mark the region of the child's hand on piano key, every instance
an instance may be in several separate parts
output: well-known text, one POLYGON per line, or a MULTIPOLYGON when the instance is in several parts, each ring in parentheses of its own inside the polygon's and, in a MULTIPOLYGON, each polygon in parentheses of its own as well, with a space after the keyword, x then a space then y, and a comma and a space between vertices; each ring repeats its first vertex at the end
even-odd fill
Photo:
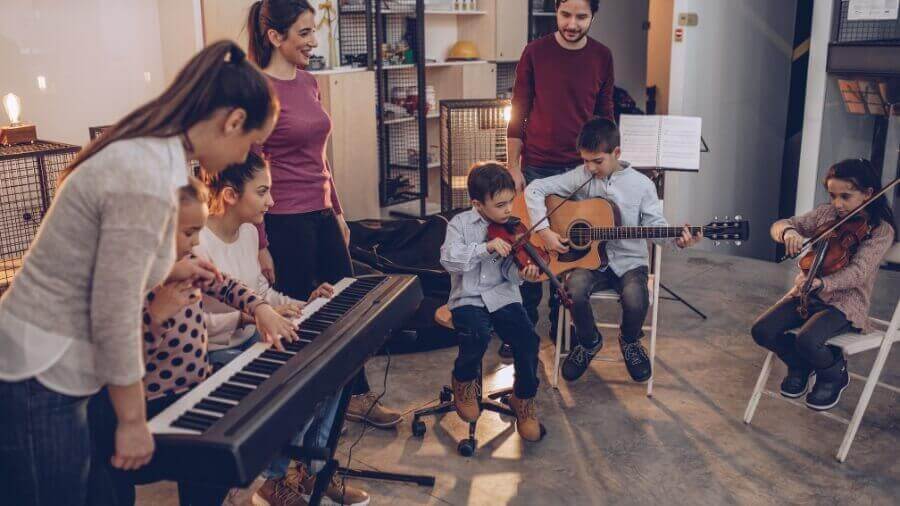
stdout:
POLYGON ((275 311, 280 315, 288 319, 300 318, 302 309, 306 304, 301 302, 299 303, 290 303, 275 307, 275 311))
POLYGON ((299 339, 297 335, 295 326, 290 320, 286 319, 277 313, 274 308, 267 304, 257 306, 254 316, 256 321, 256 325, 263 342, 271 343, 277 350, 282 351, 284 349, 281 343, 281 338, 293 342, 299 339))
POLYGON ((308 299, 310 302, 320 297, 327 298, 331 298, 334 292, 334 288, 331 284, 327 283, 323 283, 313 291, 310 295, 308 299))

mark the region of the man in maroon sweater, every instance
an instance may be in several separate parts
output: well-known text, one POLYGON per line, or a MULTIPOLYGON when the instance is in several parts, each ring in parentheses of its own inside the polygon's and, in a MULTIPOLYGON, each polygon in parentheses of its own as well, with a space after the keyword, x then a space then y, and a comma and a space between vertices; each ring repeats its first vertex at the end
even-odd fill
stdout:
MULTIPOLYGON (((511 119, 508 128, 508 167, 520 190, 533 180, 563 173, 583 163, 574 144, 584 124, 595 115, 613 120, 613 94, 614 78, 612 53, 606 46, 587 36, 588 31, 599 6, 599 0, 556 0, 556 14, 558 31, 529 43, 524 50, 517 67, 517 74, 513 91, 511 119)), ((525 283, 522 288, 523 304, 535 325, 538 319, 537 307, 542 297, 542 286, 535 283, 525 283)), ((551 321, 555 321, 555 311, 551 311, 551 321)))

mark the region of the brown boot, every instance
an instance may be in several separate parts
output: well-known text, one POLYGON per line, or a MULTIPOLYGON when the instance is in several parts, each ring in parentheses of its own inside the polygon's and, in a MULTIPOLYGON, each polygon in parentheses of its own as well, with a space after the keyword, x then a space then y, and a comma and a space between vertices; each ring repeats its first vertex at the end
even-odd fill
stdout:
POLYGON ((267 479, 260 488, 255 491, 251 498, 251 503, 255 506, 308 506, 308 502, 301 497, 301 492, 292 486, 289 479, 286 477, 277 480, 267 479))
POLYGON ((377 401, 378 397, 375 393, 370 391, 364 394, 356 395, 351 396, 346 415, 346 419, 356 422, 364 422, 376 427, 385 429, 394 427, 400 423, 403 419, 402 414, 396 411, 387 408, 377 401))
MULTIPOLYGON (((370 500, 369 494, 363 490, 352 486, 345 482, 343 483, 338 479, 337 474, 333 474, 331 482, 326 489, 323 499, 323 504, 329 504, 349 506, 365 506, 369 504, 370 500)), ((304 499, 309 500, 314 488, 317 476, 309 474, 305 467, 301 465, 294 469, 290 469, 287 473, 298 473, 298 482, 303 494, 304 499)))
POLYGON ((533 397, 528 399, 519 399, 514 394, 509 397, 509 404, 516 416, 516 427, 518 432, 523 439, 534 442, 541 440, 544 434, 544 430, 539 421, 537 416, 535 400, 533 397))
POLYGON ((470 423, 477 421, 480 415, 480 409, 479 400, 481 396, 481 388, 480 383, 476 380, 465 382, 460 382, 454 377, 452 377, 451 385, 452 384, 454 403, 456 411, 462 420, 470 423))

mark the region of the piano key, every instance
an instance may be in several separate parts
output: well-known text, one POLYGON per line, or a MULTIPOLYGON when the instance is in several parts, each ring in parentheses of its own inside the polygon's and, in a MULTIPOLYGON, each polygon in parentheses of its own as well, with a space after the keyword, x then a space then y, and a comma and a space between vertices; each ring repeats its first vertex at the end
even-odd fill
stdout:
POLYGON ((292 353, 282 352, 270 349, 264 352, 259 358, 281 362, 286 362, 296 354, 292 353))
POLYGON ((210 397, 216 399, 221 398, 239 401, 245 396, 228 391, 226 390, 218 389, 210 394, 210 397))
POLYGON ((267 378, 266 377, 245 372, 239 372, 233 376, 228 380, 229 382, 255 386, 262 384, 267 378))
POLYGON ((232 391, 246 395, 250 394, 255 388, 247 386, 237 384, 229 382, 225 382, 227 383, 222 384, 221 388, 226 388, 232 391))
POLYGON ((201 409, 205 411, 216 412, 224 414, 228 412, 234 405, 210 399, 205 399, 193 407, 196 409, 201 409))
POLYGON ((206 429, 203 425, 192 422, 187 420, 182 420, 180 419, 173 422, 171 426, 183 429, 187 429, 198 434, 202 434, 206 429))
POLYGON ((189 415, 185 414, 180 417, 177 421, 193 424, 194 427, 204 431, 209 429, 213 424, 212 422, 189 415))
POLYGON ((212 424, 219 420, 222 417, 204 414, 194 410, 190 410, 183 415, 182 416, 199 420, 204 420, 212 424))

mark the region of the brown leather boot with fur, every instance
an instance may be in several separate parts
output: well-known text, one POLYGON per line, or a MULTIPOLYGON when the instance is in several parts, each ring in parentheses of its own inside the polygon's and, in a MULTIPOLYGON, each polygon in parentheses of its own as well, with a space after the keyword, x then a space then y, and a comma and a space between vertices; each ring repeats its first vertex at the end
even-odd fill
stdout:
POLYGON ((480 415, 480 408, 479 404, 480 394, 480 385, 477 379, 472 381, 464 382, 457 381, 456 377, 452 377, 452 385, 455 408, 461 419, 467 422, 476 422, 480 415))
POLYGON ((522 438, 528 441, 535 442, 541 440, 544 434, 544 431, 537 417, 535 398, 523 399, 519 399, 514 394, 509 397, 509 404, 516 416, 516 425, 517 431, 522 438))

